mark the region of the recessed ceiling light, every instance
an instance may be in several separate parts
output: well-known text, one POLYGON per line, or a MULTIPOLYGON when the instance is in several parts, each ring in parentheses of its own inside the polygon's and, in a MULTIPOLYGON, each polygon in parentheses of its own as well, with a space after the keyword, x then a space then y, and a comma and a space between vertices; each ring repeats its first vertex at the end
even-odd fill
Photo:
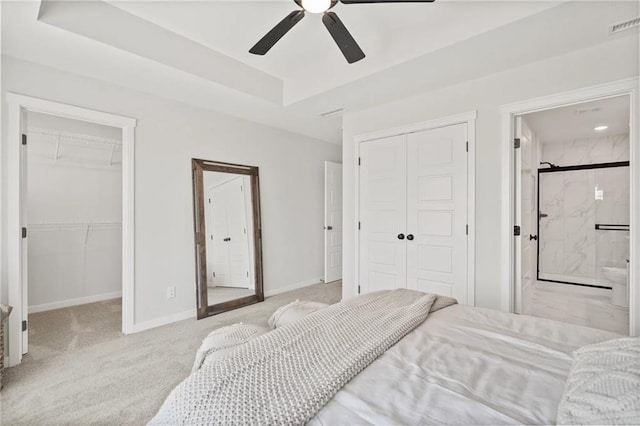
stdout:
POLYGON ((594 128, 594 130, 599 131, 603 131, 609 128, 608 127, 607 125, 600 125, 602 126, 598 126, 594 128))

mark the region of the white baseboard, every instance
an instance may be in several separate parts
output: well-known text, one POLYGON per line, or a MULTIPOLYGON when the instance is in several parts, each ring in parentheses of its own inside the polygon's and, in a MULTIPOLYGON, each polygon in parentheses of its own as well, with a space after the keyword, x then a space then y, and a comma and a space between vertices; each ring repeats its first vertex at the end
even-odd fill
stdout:
POLYGON ((29 306, 28 310, 29 314, 47 311, 85 304, 114 299, 123 297, 121 291, 116 292, 106 293, 97 295, 65 300, 61 301, 38 305, 29 306))
MULTIPOLYGON (((136 333, 180 321, 196 317, 195 308, 183 312, 155 319, 135 324, 134 323, 132 333, 136 333)), ((316 284, 321 283, 322 277, 319 277, 299 282, 289 286, 265 292, 265 297, 269 297, 289 291, 294 290, 316 284)))
POLYGON ((135 324, 134 324, 133 328, 132 333, 136 333, 158 327, 172 323, 196 317, 196 313, 195 308, 183 312, 159 318, 135 324))
POLYGON ((285 287, 273 290, 265 291, 264 293, 265 297, 269 297, 286 292, 298 289, 312 285, 321 283, 324 277, 319 277, 307 280, 285 287))

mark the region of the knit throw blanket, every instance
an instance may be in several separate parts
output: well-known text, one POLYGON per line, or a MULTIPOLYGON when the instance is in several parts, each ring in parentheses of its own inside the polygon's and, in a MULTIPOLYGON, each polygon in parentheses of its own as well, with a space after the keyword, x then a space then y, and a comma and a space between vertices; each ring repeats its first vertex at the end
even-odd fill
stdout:
POLYGON ((150 425, 174 425, 189 424, 208 425, 221 424, 228 425, 247 424, 264 425, 287 424, 302 424, 308 421, 350 380, 388 349, 425 320, 430 312, 457 303, 454 299, 403 289, 366 294, 312 313, 300 320, 276 329, 242 345, 238 349, 193 373, 173 390, 157 414, 151 421, 150 425))

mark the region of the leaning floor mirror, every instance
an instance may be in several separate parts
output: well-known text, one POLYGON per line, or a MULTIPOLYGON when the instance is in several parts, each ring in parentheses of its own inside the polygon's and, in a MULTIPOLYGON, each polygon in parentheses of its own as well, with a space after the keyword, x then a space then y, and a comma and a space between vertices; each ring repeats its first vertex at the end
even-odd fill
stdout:
POLYGON ((193 188, 197 308, 199 319, 258 302, 264 301, 263 287, 260 208, 258 167, 192 159, 193 188))

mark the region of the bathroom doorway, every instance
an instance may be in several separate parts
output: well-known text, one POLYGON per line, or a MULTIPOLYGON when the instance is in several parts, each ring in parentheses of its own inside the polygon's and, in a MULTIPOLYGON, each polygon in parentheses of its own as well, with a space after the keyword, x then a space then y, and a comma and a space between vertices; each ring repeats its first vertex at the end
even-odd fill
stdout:
POLYGON ((515 157, 516 279, 519 292, 517 312, 629 335, 629 276, 631 213, 630 96, 622 95, 523 114, 515 117, 516 152, 515 157))

